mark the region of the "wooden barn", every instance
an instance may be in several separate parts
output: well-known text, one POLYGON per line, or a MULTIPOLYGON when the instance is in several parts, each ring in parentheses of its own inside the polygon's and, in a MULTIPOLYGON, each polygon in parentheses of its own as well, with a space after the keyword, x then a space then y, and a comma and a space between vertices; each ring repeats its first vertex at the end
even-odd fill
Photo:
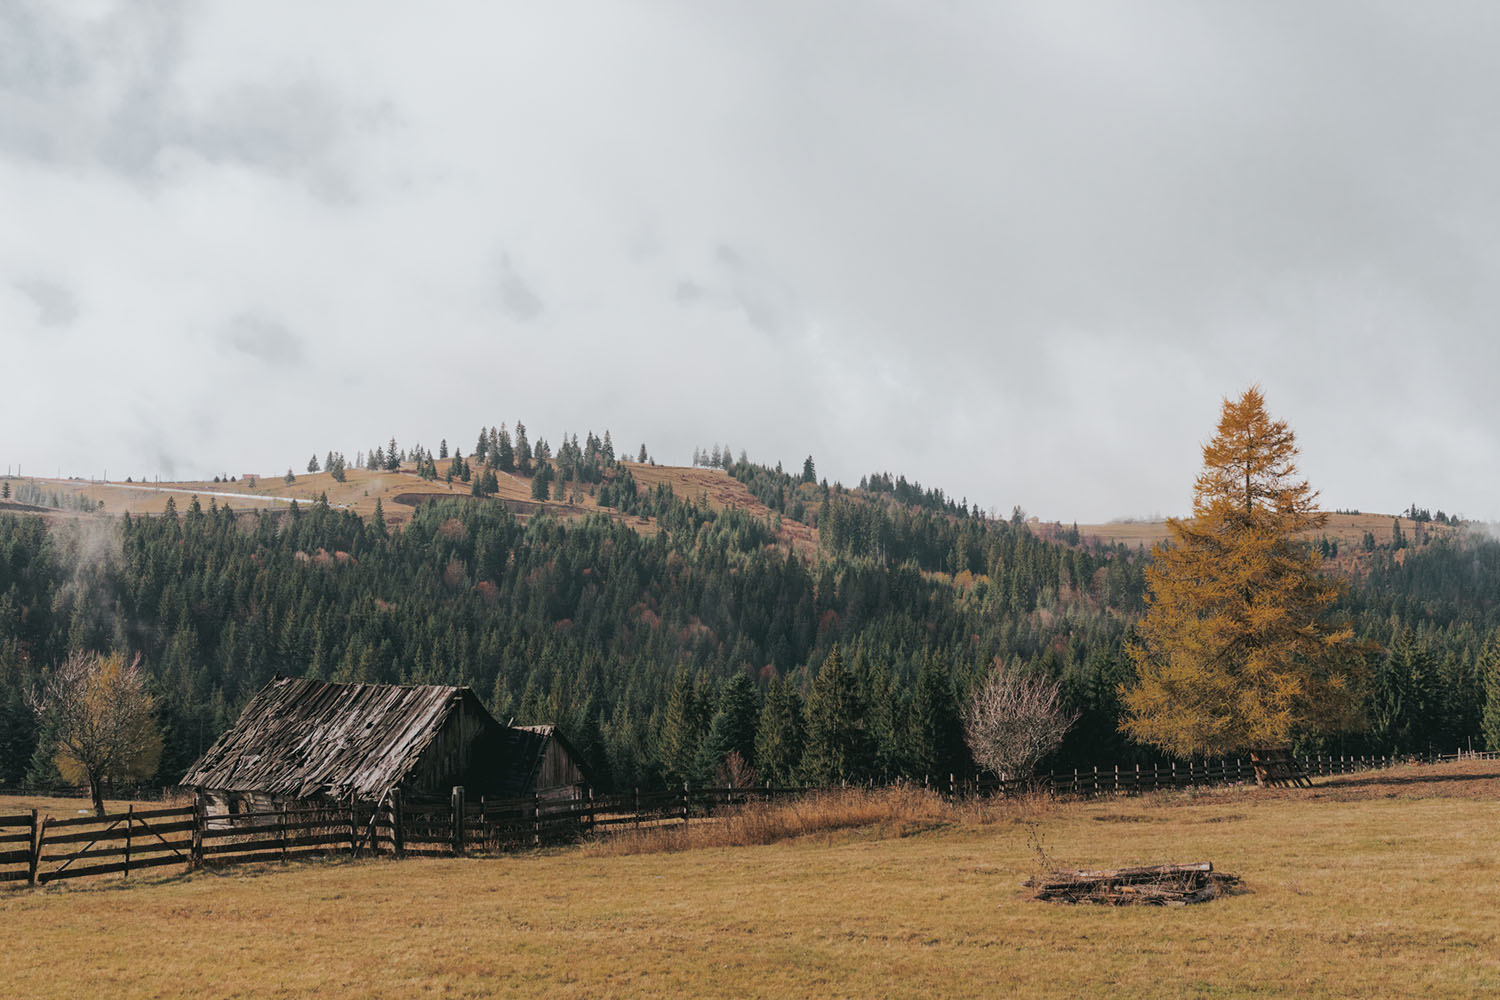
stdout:
POLYGON ((496 721, 467 687, 329 683, 315 680, 276 677, 248 703, 234 727, 224 733, 184 775, 180 786, 203 793, 212 811, 258 810, 286 800, 379 801, 395 788, 407 799, 447 798, 454 786, 463 785, 470 800, 483 796, 506 798, 539 796, 552 800, 581 796, 587 778, 577 754, 552 726, 508 727, 496 721))

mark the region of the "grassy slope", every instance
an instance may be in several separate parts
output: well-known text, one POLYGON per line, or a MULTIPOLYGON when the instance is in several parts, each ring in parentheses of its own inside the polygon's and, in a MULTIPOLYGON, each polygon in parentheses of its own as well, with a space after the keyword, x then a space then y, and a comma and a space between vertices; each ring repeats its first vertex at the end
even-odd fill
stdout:
MULTIPOLYGON (((415 466, 408 462, 400 471, 347 470, 345 483, 335 482, 329 473, 299 473, 290 485, 279 475, 256 480, 253 488, 245 482, 168 482, 147 484, 93 483, 81 480, 37 479, 46 491, 70 494, 80 493, 105 504, 104 514, 161 514, 170 496, 181 512, 192 499, 189 493, 160 491, 139 487, 166 487, 173 491, 203 491, 201 502, 207 507, 210 493, 233 493, 233 498, 215 497, 220 506, 226 502, 240 510, 285 509, 286 503, 272 498, 294 498, 309 504, 325 492, 331 505, 351 508, 367 518, 373 514, 376 500, 381 499, 385 518, 396 524, 409 518, 412 508, 394 501, 397 496, 408 493, 468 497, 470 486, 461 482, 427 481, 415 475, 415 466)), ((662 482, 670 483, 678 496, 703 500, 716 509, 736 506, 764 519, 771 513, 739 482, 720 470, 642 465, 624 461, 641 489, 649 489, 662 482)), ((497 472, 498 499, 531 502, 529 477, 497 472)), ((601 510, 585 488, 580 490, 576 504, 548 500, 545 506, 561 516, 577 516, 601 510)), ((649 524, 636 517, 625 519, 640 530, 655 530, 649 524)), ((54 517, 79 516, 70 512, 50 512, 54 517)), ((811 539, 811 530, 796 524, 811 539)), ((447 462, 438 462, 440 469, 446 470, 447 462)))
POLYGON ((0 987, 6 996, 530 996, 1078 996, 1481 996, 1500 992, 1500 878, 1494 831, 1500 823, 1500 765, 1484 762, 1424 771, 1420 785, 1365 778, 1333 779, 1309 794, 1243 790, 1043 807, 1031 820, 1058 863, 1087 866, 1205 859, 1245 877, 1252 893, 1184 909, 1055 907, 1026 901, 1018 884, 1036 865, 1026 814, 957 815, 953 825, 898 839, 860 832, 809 837, 781 845, 597 858, 576 850, 501 859, 312 864, 197 875, 134 885, 0 894, 0 920, 8 952, 0 987))
MULTIPOLYGON (((1373 534, 1379 543, 1385 544, 1391 542, 1393 521, 1398 521, 1407 540, 1414 540, 1418 525, 1409 518, 1397 518, 1387 514, 1330 514, 1325 529, 1314 534, 1324 535, 1338 542, 1341 548, 1351 549, 1359 545, 1367 531, 1373 534)), ((1123 543, 1132 547, 1142 545, 1148 548, 1166 539, 1168 534, 1165 521, 1123 521, 1092 525, 1078 525, 1078 531, 1085 537, 1098 539, 1108 544, 1123 543)), ((1458 530, 1449 526, 1430 523, 1424 529, 1434 537, 1458 530)), ((1046 529, 1048 525, 1039 525, 1038 530, 1046 529)))

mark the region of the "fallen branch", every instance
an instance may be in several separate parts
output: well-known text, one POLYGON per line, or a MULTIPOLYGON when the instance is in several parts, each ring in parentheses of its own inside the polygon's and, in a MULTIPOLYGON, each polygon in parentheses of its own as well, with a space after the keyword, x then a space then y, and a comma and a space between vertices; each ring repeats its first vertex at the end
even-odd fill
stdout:
POLYGON ((1087 902, 1108 905, 1162 905, 1177 906, 1208 901, 1236 891, 1242 884, 1240 878, 1232 874, 1214 871, 1211 863, 1182 864, 1090 871, 1055 871, 1028 880, 1022 884, 1035 889, 1033 899, 1072 903, 1087 902))

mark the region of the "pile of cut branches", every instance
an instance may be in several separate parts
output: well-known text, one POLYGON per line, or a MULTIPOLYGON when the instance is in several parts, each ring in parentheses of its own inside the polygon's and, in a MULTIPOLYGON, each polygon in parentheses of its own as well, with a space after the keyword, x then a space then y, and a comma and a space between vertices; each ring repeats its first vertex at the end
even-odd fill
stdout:
POLYGON ((1177 906, 1208 901, 1233 892, 1241 885, 1241 880, 1233 874, 1213 871, 1212 862, 1195 864, 1154 866, 1094 871, 1055 871, 1027 880, 1024 885, 1035 889, 1033 899, 1072 903, 1085 902, 1109 905, 1160 905, 1177 906))

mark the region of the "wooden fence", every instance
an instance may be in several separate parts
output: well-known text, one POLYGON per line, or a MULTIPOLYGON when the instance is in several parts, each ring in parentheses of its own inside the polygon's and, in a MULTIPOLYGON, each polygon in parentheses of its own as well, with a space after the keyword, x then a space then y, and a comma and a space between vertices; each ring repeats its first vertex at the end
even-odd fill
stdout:
MULTIPOLYGON (((138 872, 171 865, 192 867, 286 860, 330 853, 402 857, 488 854, 572 841, 589 834, 693 821, 730 806, 817 791, 802 787, 692 788, 685 784, 681 789, 634 791, 569 799, 467 799, 463 788, 455 788, 448 799, 404 801, 395 791, 379 802, 286 802, 269 809, 229 814, 209 812, 201 798, 192 805, 127 810, 101 817, 42 818, 36 811, 0 816, 0 883, 23 882, 37 886, 79 877, 138 872)), ((1065 797, 1136 794, 1156 790, 1253 782, 1256 774, 1248 758, 1054 771, 1028 783, 951 779, 935 789, 951 796, 1010 794, 1037 788, 1065 797)), ((1500 751, 1424 756, 1313 756, 1300 759, 1310 776, 1347 774, 1411 763, 1500 758, 1500 751)))
MULTIPOLYGON (((953 796, 1015 793, 1036 788, 1061 796, 1085 797, 1256 782, 1256 776, 1252 761, 1248 758, 1099 766, 1052 771, 1029 781, 1003 781, 989 776, 964 781, 949 775, 947 793, 953 796)), ((1334 776, 1413 764, 1426 764, 1474 759, 1500 760, 1500 751, 1478 752, 1461 750, 1451 754, 1361 755, 1312 755, 1296 758, 1309 776, 1334 776)))

